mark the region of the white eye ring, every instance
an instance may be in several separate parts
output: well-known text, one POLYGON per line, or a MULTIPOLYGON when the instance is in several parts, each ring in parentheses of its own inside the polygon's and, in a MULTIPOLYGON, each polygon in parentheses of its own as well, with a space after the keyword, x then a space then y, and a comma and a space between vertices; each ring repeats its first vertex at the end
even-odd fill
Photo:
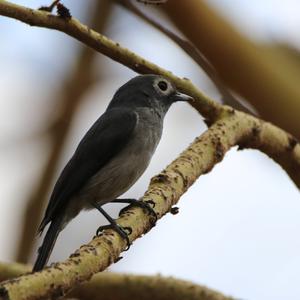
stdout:
POLYGON ((162 78, 158 79, 154 82, 154 87, 157 91, 157 92, 161 94, 166 95, 170 94, 173 89, 172 85, 169 82, 162 78))

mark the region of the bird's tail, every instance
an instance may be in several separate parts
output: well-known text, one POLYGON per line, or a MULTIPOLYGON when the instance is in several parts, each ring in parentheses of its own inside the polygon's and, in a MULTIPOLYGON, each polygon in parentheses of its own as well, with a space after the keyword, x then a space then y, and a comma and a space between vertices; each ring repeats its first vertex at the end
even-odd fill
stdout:
POLYGON ((42 245, 39 247, 38 252, 38 256, 36 260, 33 268, 33 272, 40 271, 46 264, 52 251, 54 245, 59 233, 60 233, 62 226, 63 215, 62 214, 57 216, 52 220, 50 225, 44 238, 42 245))

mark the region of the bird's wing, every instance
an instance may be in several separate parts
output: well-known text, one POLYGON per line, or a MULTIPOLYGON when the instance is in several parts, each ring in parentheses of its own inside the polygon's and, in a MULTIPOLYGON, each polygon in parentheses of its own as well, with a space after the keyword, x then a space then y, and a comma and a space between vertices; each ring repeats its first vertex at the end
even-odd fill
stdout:
POLYGON ((63 209, 73 195, 77 193, 84 185, 87 181, 124 148, 130 139, 137 123, 137 115, 133 112, 116 109, 112 109, 103 114, 94 124, 85 135, 78 146, 74 154, 65 167, 55 185, 43 220, 39 228, 39 232, 42 232, 44 228, 55 216, 59 212, 63 209))

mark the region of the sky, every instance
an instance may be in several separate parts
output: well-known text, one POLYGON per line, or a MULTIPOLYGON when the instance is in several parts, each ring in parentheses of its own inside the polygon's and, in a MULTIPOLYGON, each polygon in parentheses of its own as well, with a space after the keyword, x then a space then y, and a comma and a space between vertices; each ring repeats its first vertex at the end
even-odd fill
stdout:
MULTIPOLYGON (((299 192, 282 169, 262 153, 251 150, 238 151, 233 148, 210 173, 200 177, 179 202, 179 214, 165 216, 152 231, 134 243, 130 250, 123 255, 123 259, 111 267, 111 271, 142 274, 160 274, 189 280, 218 290, 241 299, 269 300, 284 299, 300 299, 300 260, 299 256, 300 242, 300 205, 299 192)), ((0 260, 13 261, 14 246, 18 236, 18 229, 28 193, 36 181, 48 150, 47 141, 40 137, 44 122, 51 109, 55 112, 56 98, 61 82, 73 62, 73 56, 79 44, 63 34, 48 30, 29 27, 13 20, 0 18, 1 37, 0 58, 1 71, 0 78, 1 103, 0 118, 0 204, 0 260)), ((276 1, 272 0, 209 0, 211 4, 242 32, 261 41, 282 40, 299 46, 300 4, 297 0, 276 1)), ((108 33, 110 37, 150 60, 179 75, 190 78, 202 90, 215 99, 220 99, 211 83, 186 55, 173 44, 158 33, 123 11, 116 8, 113 23, 108 33), (144 34, 136 34, 137 29, 144 34)), ((169 163, 197 137, 205 130, 201 116, 186 104, 180 103, 173 106, 166 117, 163 137, 150 166, 137 184, 123 196, 140 197, 146 189, 150 179, 169 163)), ((135 75, 132 71, 109 60, 101 58, 102 84, 93 86, 86 96, 86 100, 76 116, 60 165, 61 169, 88 128, 103 111, 117 88, 135 75)), ((64 259, 81 244, 89 241, 98 226, 104 222, 97 212, 91 211, 80 215, 61 233, 50 260, 55 261, 64 259)), ((73 15, 83 21, 91 0, 85 2, 87 7, 75 6, 73 1, 69 0, 64 3, 72 9, 73 15)), ((121 206, 107 205, 109 213, 116 215, 121 206)), ((43 6, 43 1, 31 0, 31 7, 43 6)), ((28 1, 15 1, 28 6, 28 1)))

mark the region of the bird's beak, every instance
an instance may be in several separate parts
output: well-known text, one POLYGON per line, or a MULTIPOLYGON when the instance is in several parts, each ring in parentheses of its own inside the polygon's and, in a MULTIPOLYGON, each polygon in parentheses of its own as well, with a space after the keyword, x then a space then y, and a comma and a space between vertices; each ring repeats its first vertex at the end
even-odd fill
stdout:
POLYGON ((175 99, 172 101, 177 102, 177 101, 181 101, 188 102, 193 101, 195 100, 191 97, 185 94, 178 92, 176 92, 173 96, 172 98, 175 99))

